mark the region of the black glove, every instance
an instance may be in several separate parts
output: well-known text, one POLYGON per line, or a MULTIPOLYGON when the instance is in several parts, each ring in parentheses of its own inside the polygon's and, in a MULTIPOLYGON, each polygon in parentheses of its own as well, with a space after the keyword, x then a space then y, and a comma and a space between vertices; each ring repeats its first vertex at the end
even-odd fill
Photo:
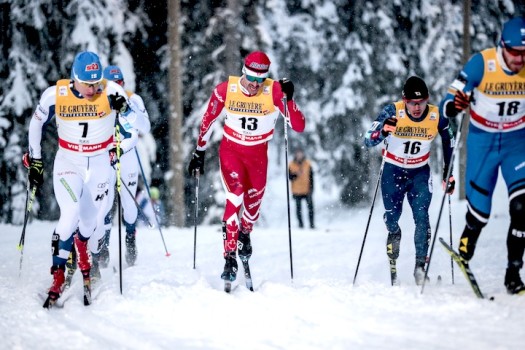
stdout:
POLYGON ((397 124, 397 119, 393 117, 388 117, 383 123, 383 127, 381 131, 381 132, 384 137, 387 137, 393 130, 394 132, 397 124))
POLYGON ((188 169, 190 175, 192 176, 196 176, 197 169, 202 176, 204 173, 204 167, 205 151, 203 151, 195 150, 192 156, 188 169))
POLYGON ((285 78, 279 80, 282 92, 286 95, 288 101, 293 99, 294 89, 294 84, 289 79, 285 78))
POLYGON ((113 94, 108 96, 109 101, 111 108, 112 109, 124 115, 128 110, 129 108, 125 97, 120 95, 113 95, 113 94))
POLYGON ((28 176, 30 184, 34 186, 38 186, 42 185, 44 181, 43 174, 43 163, 41 159, 29 158, 30 163, 29 168, 29 172, 28 176))
POLYGON ((454 106, 456 110, 458 113, 462 111, 468 107, 470 103, 470 99, 468 95, 462 91, 461 90, 457 90, 454 96, 454 106))

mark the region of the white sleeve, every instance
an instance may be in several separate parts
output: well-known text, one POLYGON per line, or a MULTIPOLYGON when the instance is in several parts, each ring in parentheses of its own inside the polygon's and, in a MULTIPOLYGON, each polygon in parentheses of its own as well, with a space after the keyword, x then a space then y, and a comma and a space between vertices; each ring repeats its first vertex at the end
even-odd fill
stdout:
POLYGON ((127 153, 135 147, 138 141, 138 130, 127 121, 127 118, 120 116, 119 119, 119 125, 125 130, 121 130, 119 134, 127 136, 121 140, 120 148, 121 147, 123 153, 127 153))
POLYGON ((45 90, 40 99, 35 111, 32 116, 29 127, 28 137, 29 149, 30 158, 42 159, 41 149, 42 151, 41 145, 43 128, 46 123, 53 118, 55 114, 56 94, 56 86, 51 86, 45 90))
POLYGON ((136 120, 134 121, 133 126, 138 129, 141 134, 145 134, 149 132, 151 128, 151 124, 149 118, 149 116, 145 107, 143 100, 140 96, 136 94, 132 94, 129 99, 130 102, 130 106, 133 110, 137 116, 136 120))

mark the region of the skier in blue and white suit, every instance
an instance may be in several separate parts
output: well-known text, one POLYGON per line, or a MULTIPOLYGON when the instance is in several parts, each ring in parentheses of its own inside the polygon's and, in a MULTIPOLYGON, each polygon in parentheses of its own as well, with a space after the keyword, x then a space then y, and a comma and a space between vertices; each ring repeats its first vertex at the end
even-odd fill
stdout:
POLYGON ((78 256, 78 263, 84 279, 84 286, 90 286, 90 271, 91 267, 87 243, 97 228, 103 225, 112 169, 110 164, 111 154, 115 153, 117 146, 124 153, 133 148, 137 141, 138 134, 131 124, 136 116, 129 106, 129 102, 122 87, 112 82, 103 82, 102 68, 98 54, 86 51, 78 53, 74 60, 70 79, 63 79, 45 90, 31 119, 28 136, 29 146, 29 156, 27 162, 29 166, 29 181, 32 186, 41 186, 44 180, 41 142, 43 137, 43 127, 55 117, 57 126, 58 146, 53 169, 53 185, 56 199, 60 208, 60 217, 52 237, 52 268, 53 282, 48 292, 49 297, 43 307, 49 307, 58 299, 63 290, 65 278, 64 274, 66 262, 74 243, 78 256), (115 143, 114 136, 116 122, 130 135, 119 143, 115 143), (78 227, 78 234, 72 234, 78 227))
MULTIPOLYGON (((387 254, 390 260, 392 284, 396 284, 396 273, 395 262, 398 257, 401 237, 401 230, 398 224, 401 214, 405 194, 411 207, 415 224, 414 240, 416 253, 414 275, 417 286, 423 283, 428 250, 431 233, 428 213, 432 196, 432 184, 429 164, 431 144, 439 133, 441 137, 444 157, 443 181, 445 186, 452 151, 448 120, 439 115, 437 106, 428 103, 429 95, 428 89, 424 81, 415 75, 406 80, 403 89, 403 99, 386 105, 378 116, 365 136, 365 146, 370 147, 378 145, 386 139, 387 143, 383 148, 384 165, 381 181, 381 188, 385 210, 384 219, 388 231, 387 244, 387 254)), ((447 193, 453 193, 455 181, 451 176, 448 182, 447 193)))
MULTIPOLYGON (((123 154, 120 160, 120 176, 123 183, 127 188, 121 188, 120 195, 123 212, 123 217, 126 233, 125 241, 126 245, 125 259, 129 265, 134 265, 137 257, 136 238, 136 225, 138 214, 138 210, 135 201, 135 197, 137 190, 140 167, 138 156, 135 147, 129 152, 123 154)), ((100 261, 101 267, 107 267, 109 260, 109 245, 112 222, 112 206, 115 194, 114 191, 110 191, 109 200, 110 207, 108 208, 105 220, 105 233, 103 237, 97 237, 98 241, 98 246, 95 251, 93 246, 91 251, 94 256, 94 261, 100 261)), ((137 118, 133 125, 139 132, 139 136, 148 133, 151 127, 151 123, 142 98, 133 92, 126 90, 126 96, 129 98, 130 106, 136 114, 137 118)), ((118 66, 111 65, 106 67, 103 74, 104 78, 109 81, 113 81, 124 88, 125 83, 122 71, 118 66)), ((116 179, 116 172, 114 172, 111 184, 113 190, 116 179)), ((126 136, 122 133, 122 137, 126 136)))
POLYGON ((466 176, 465 180, 467 203, 466 225, 460 239, 459 253, 466 262, 472 258, 478 238, 482 229, 488 222, 491 210, 491 202, 500 169, 507 187, 509 198, 510 224, 507 237, 508 261, 504 284, 510 294, 525 293, 525 286, 520 277, 519 271, 523 265, 523 255, 525 247, 525 56, 525 18, 514 18, 504 23, 500 42, 497 47, 487 49, 473 55, 450 86, 447 94, 440 105, 441 112, 450 119, 470 106, 470 119, 467 146, 466 176))

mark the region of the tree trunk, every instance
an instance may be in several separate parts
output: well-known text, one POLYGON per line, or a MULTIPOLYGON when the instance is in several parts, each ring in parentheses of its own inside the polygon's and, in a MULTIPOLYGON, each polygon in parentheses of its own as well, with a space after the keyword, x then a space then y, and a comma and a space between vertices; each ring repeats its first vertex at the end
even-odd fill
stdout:
POLYGON ((237 75, 241 73, 242 64, 240 56, 239 47, 241 40, 238 28, 239 8, 240 8, 238 0, 227 0, 227 9, 229 13, 225 16, 226 25, 226 29, 224 37, 225 51, 224 50, 225 62, 225 70, 226 75, 237 75))
MULTIPOLYGON (((467 107, 462 122, 463 123, 462 132, 459 148, 459 177, 460 181, 459 196, 460 199, 466 199, 466 188, 465 184, 466 164, 466 142, 468 134, 469 110, 467 107)), ((470 29, 471 4, 471 0, 464 0, 464 7, 463 14, 464 12, 463 33, 463 55, 462 64, 466 63, 471 55, 470 34, 469 27, 470 29)))
POLYGON ((183 117, 182 106, 181 80, 182 74, 180 60, 181 62, 181 48, 179 28, 180 8, 180 2, 177 0, 168 0, 168 41, 170 58, 169 71, 169 126, 170 146, 169 150, 170 168, 172 175, 169 181, 169 189, 171 201, 167 203, 169 223, 176 226, 180 227, 184 226, 185 211, 183 185, 184 180, 183 167, 182 124, 183 117))

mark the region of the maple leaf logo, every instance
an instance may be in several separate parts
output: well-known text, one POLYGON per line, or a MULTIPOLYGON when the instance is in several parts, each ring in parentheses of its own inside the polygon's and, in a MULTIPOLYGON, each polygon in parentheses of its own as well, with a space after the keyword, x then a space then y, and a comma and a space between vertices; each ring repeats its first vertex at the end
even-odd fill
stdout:
POLYGON ((232 236, 236 236, 234 235, 238 232, 239 228, 237 223, 236 220, 232 220, 228 225, 227 223, 227 232, 232 234, 232 236))

